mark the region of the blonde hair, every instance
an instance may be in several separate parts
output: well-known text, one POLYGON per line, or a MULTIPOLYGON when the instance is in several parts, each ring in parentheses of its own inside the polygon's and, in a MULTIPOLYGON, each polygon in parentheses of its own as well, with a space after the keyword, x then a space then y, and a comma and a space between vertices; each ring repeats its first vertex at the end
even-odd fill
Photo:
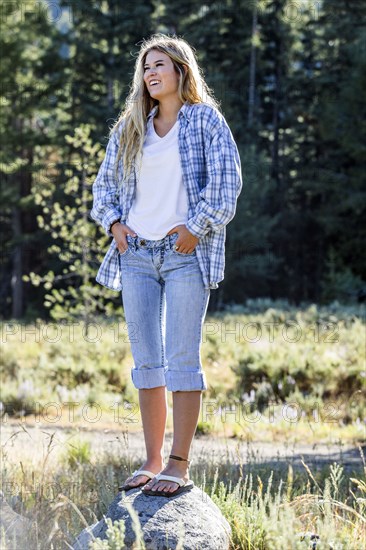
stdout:
POLYGON ((144 65, 147 54, 153 49, 164 53, 170 57, 179 76, 178 92, 180 101, 191 104, 204 103, 211 105, 218 109, 219 105, 212 92, 206 83, 201 70, 197 62, 193 49, 184 39, 159 33, 153 35, 148 39, 143 40, 135 63, 134 74, 129 94, 127 98, 125 107, 117 120, 110 130, 110 136, 122 125, 122 130, 115 165, 115 174, 117 179, 117 169, 120 158, 122 157, 123 169, 123 175, 121 183, 131 174, 137 157, 141 154, 146 130, 147 116, 153 107, 160 103, 151 97, 144 81, 144 65))

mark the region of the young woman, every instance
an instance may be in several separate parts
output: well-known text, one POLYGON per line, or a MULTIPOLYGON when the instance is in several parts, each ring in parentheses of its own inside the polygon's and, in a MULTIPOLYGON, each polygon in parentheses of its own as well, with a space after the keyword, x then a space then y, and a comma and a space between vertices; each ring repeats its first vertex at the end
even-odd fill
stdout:
POLYGON ((225 227, 235 214, 236 202, 242 186, 240 158, 231 132, 204 80, 192 49, 185 40, 158 34, 143 42, 136 61, 132 87, 123 112, 111 130, 105 157, 93 186, 94 201, 91 215, 113 239, 97 275, 97 281, 106 287, 121 291, 134 365, 131 372, 134 386, 138 388, 147 459, 125 482, 120 491, 142 486, 145 494, 171 496, 192 488, 193 483, 189 478, 189 451, 197 425, 202 393, 207 387, 200 359, 201 334, 210 294, 224 277, 225 227), (174 436, 172 452, 166 465, 162 459, 167 413, 167 391, 172 391, 174 436))

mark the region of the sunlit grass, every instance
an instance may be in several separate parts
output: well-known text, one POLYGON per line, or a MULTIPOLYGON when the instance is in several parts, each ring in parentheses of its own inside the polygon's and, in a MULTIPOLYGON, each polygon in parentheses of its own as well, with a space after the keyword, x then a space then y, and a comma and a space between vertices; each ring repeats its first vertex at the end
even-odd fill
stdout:
MULTIPOLYGON (((361 549, 366 526, 365 513, 366 503, 365 464, 361 451, 359 462, 346 472, 341 464, 334 463, 315 470, 303 462, 302 468, 294 468, 289 464, 274 466, 251 462, 243 464, 240 459, 217 464, 202 456, 193 461, 190 474, 196 485, 206 492, 222 511, 232 528, 231 550, 268 550, 309 548, 310 533, 320 536, 319 549, 361 549)), ((101 519, 116 495, 118 484, 139 464, 122 453, 122 449, 93 451, 93 448, 75 440, 59 445, 54 437, 50 436, 47 446, 38 461, 28 461, 24 455, 17 462, 7 458, 7 445, 2 446, 2 489, 7 500, 16 512, 32 520, 34 527, 31 533, 32 550, 67 548, 83 528, 101 519)), ((120 540, 121 532, 115 525, 110 535, 110 544, 96 542, 95 550, 112 550, 119 547, 113 545, 113 540, 120 540)))
MULTIPOLYGON (((366 378, 363 360, 365 353, 365 306, 342 307, 336 304, 323 309, 314 305, 295 309, 284 302, 248 301, 246 306, 236 306, 225 312, 207 316, 202 335, 202 361, 209 387, 203 394, 203 405, 198 432, 250 438, 253 432, 265 439, 276 438, 283 432, 295 434, 305 440, 343 437, 354 443, 362 439, 366 378)), ((17 323, 3 323, 0 327, 2 333, 3 351, 0 361, 1 371, 1 403, 9 416, 26 417, 27 422, 51 423, 56 420, 59 425, 78 424, 128 426, 131 431, 141 429, 137 392, 132 383, 130 372, 133 362, 125 323, 95 323, 87 330, 79 323, 45 323, 40 321, 28 326, 17 323)), ((172 418, 170 413, 167 428, 172 429, 172 418)), ((168 402, 170 409, 173 402, 169 393, 168 402)))
MULTIPOLYGON (((82 529, 100 519, 116 495, 118 486, 140 463, 128 450, 128 433, 142 430, 137 394, 130 377, 132 362, 126 326, 101 322, 87 332, 81 325, 37 323, 33 325, 1 324, 3 351, 1 358, 1 412, 4 425, 16 424, 11 439, 1 443, 2 491, 14 511, 34 521, 27 542, 33 550, 67 548, 82 529), (104 449, 90 438, 83 438, 83 429, 88 431, 108 429, 120 432, 119 447, 104 449), (47 428, 47 443, 42 453, 34 454, 28 425, 47 428), (19 435, 29 438, 30 446, 15 459, 11 447, 19 435), (57 437, 56 428, 71 429, 65 441, 57 437)), ((248 301, 245 307, 237 306, 225 312, 207 317, 203 333, 202 360, 208 383, 203 399, 196 437, 221 435, 255 447, 257 442, 279 443, 290 452, 300 444, 337 446, 341 456, 344 445, 362 445, 365 439, 365 387, 364 354, 365 309, 360 306, 344 307, 334 304, 326 308, 311 306, 292 308, 286 302, 248 301)), ((239 457, 216 464, 209 457, 200 457, 192 463, 191 478, 216 502, 232 526, 231 550, 311 549, 310 535, 318 535, 317 549, 360 549, 365 536, 365 466, 361 453, 359 464, 345 469, 338 463, 315 469, 304 462, 301 469, 277 463, 275 467, 252 458, 244 465, 239 457)), ((95 550, 117 548, 124 530, 110 525, 109 541, 95 541, 95 550)), ((172 429, 172 399, 168 394, 168 431, 172 429)))

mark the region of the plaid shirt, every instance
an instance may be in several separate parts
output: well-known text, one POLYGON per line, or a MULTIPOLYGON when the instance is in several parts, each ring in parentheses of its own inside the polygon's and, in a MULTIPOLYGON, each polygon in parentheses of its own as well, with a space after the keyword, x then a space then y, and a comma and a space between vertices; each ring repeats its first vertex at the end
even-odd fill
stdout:
MULTIPOLYGON (((223 115, 217 110, 205 103, 193 104, 184 103, 178 114, 179 126, 178 139, 183 179, 188 195, 188 217, 186 228, 200 240, 195 248, 197 258, 202 274, 205 288, 215 289, 224 278, 226 226, 234 216, 238 197, 242 187, 241 166, 238 150, 230 130, 223 115)), ((128 180, 118 187, 114 173, 114 165, 119 143, 119 136, 116 131, 111 137, 106 148, 106 154, 93 185, 93 207, 90 213, 91 218, 101 225, 109 236, 113 237, 109 230, 111 223, 119 218, 124 225, 135 196, 137 181, 136 174, 133 170, 128 180)), ((96 279, 102 285, 117 291, 122 289, 119 255, 114 237, 99 269, 96 279)), ((156 105, 147 116, 147 124, 152 124, 157 110, 156 105)), ((122 158, 117 169, 122 171, 122 158)))

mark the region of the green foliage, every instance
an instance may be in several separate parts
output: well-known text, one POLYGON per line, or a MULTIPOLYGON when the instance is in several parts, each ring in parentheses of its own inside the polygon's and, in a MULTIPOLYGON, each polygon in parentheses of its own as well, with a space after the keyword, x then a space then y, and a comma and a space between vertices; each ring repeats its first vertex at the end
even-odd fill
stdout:
POLYGON ((0 47, 2 54, 2 61, 0 65, 1 93, 1 124, 4 129, 0 157, 0 177, 1 181, 0 196, 2 207, 1 223, 2 239, 1 270, 1 291, 4 308, 2 314, 8 317, 21 317, 25 310, 23 302, 33 304, 36 309, 42 311, 39 292, 27 293, 22 282, 22 275, 29 272, 34 266, 43 264, 42 251, 47 242, 47 237, 37 226, 36 217, 39 212, 31 191, 34 179, 40 168, 34 151, 38 147, 46 151, 50 144, 54 142, 54 117, 52 100, 64 83, 62 76, 63 62, 58 53, 61 42, 61 36, 47 18, 40 15, 40 3, 35 0, 30 0, 26 5, 14 2, 4 3, 1 7, 1 24, 0 47))
MULTIPOLYGON (((98 321, 95 326, 99 331, 88 335, 86 326, 79 323, 52 325, 41 323, 27 327, 22 326, 17 334, 7 337, 0 359, 1 381, 1 399, 9 415, 24 411, 24 415, 36 413, 36 402, 40 408, 54 401, 59 407, 68 402, 77 402, 83 405, 96 402, 103 406, 111 405, 112 396, 130 398, 129 364, 130 359, 127 333, 121 325, 98 321), (57 331, 52 332, 51 327, 57 331)), ((1 330, 6 332, 6 325, 1 325, 1 330)))
MULTIPOLYGON (((365 322, 363 307, 343 307, 335 303, 329 308, 313 306, 295 308, 284 302, 257 301, 249 300, 245 306, 229 308, 225 313, 208 316, 203 328, 202 361, 208 383, 205 399, 208 403, 197 426, 197 434, 204 435, 217 433, 226 427, 236 437, 255 438, 258 430, 269 430, 265 437, 272 438, 271 433, 282 432, 292 421, 314 429, 334 432, 348 426, 351 441, 360 436, 364 413, 365 380, 363 363, 365 322)), ((130 369, 133 364, 126 325, 107 322, 101 317, 88 335, 85 325, 79 323, 19 325, 15 333, 13 325, 2 324, 3 352, 0 358, 1 384, 1 401, 9 416, 21 416, 37 414, 36 403, 41 407, 39 415, 49 402, 57 403, 59 415, 64 419, 69 418, 68 402, 76 403, 75 418, 88 416, 88 404, 91 409, 90 417, 98 416, 93 404, 99 404, 103 417, 115 414, 114 402, 120 404, 120 420, 134 423, 138 421, 138 410, 126 408, 128 403, 136 403, 136 394, 131 380, 130 369)))
POLYGON ((244 184, 234 219, 228 227, 225 279, 210 301, 213 308, 255 297, 288 298, 291 302, 312 301, 325 304, 335 299, 354 303, 362 298, 366 282, 364 244, 366 237, 364 224, 366 199, 363 181, 365 149, 365 88, 364 27, 359 23, 366 14, 364 3, 358 1, 328 0, 318 4, 285 0, 259 0, 255 2, 211 1, 203 5, 195 0, 160 2, 138 0, 126 4, 111 0, 100 2, 82 0, 74 5, 62 0, 63 16, 52 21, 51 10, 41 9, 42 3, 29 1, 25 14, 17 3, 4 3, 1 45, 4 60, 0 68, 3 85, 1 118, 7 135, 0 155, 3 186, 1 190, 3 243, 0 291, 5 300, 5 318, 48 316, 56 320, 81 318, 86 322, 102 311, 108 317, 121 313, 120 296, 97 285, 94 277, 110 241, 86 216, 91 205, 90 188, 104 155, 109 127, 124 106, 140 41, 156 31, 179 34, 192 43, 207 80, 219 101, 240 149, 244 184))
POLYGON ((60 459, 65 463, 71 468, 79 467, 90 462, 91 456, 91 446, 90 442, 84 441, 74 441, 68 445, 68 449, 65 455, 60 459))
POLYGON ((208 422, 204 422, 198 421, 196 431, 196 435, 208 435, 213 432, 213 427, 212 423, 208 422))
MULTIPOLYGON (((230 550, 275 550, 282 548, 309 549, 311 533, 319 536, 318 547, 323 549, 361 548, 366 525, 365 518, 366 504, 365 463, 361 449, 360 459, 350 467, 334 461, 328 465, 311 468, 304 461, 300 467, 278 463, 272 464, 258 463, 249 459, 244 464, 235 457, 229 459, 225 456, 218 461, 207 454, 197 455, 192 463, 190 475, 197 486, 212 499, 230 524, 232 531, 230 550)), ((91 448, 91 456, 79 453, 77 460, 63 461, 65 451, 59 437, 50 437, 49 445, 38 454, 22 452, 20 457, 11 456, 12 446, 22 434, 26 436, 24 447, 29 449, 28 439, 32 435, 24 425, 22 430, 15 429, 12 439, 4 443, 2 450, 1 475, 6 499, 19 512, 34 520, 37 528, 31 548, 48 547, 57 550, 74 544, 75 537, 88 525, 93 524, 104 517, 107 524, 107 539, 95 539, 89 548, 111 550, 123 548, 125 532, 123 520, 112 522, 105 518, 106 510, 116 495, 116 488, 131 470, 139 467, 141 463, 115 447, 97 451, 100 432, 96 432, 91 448), (56 520, 59 528, 55 529, 56 520)), ((125 498, 123 504, 128 507, 136 537, 136 549, 145 548, 137 513, 125 498)), ((72 441, 72 434, 67 434, 68 446, 72 441)))
MULTIPOLYGON (((232 548, 236 550, 276 550, 280 548, 289 548, 298 550, 309 548, 312 533, 316 534, 318 538, 317 548, 342 548, 350 544, 352 549, 358 547, 363 537, 365 522, 362 512, 365 506, 362 498, 358 498, 353 494, 352 507, 340 498, 341 487, 343 478, 343 468, 335 462, 330 468, 329 476, 325 478, 323 488, 319 484, 306 464, 304 466, 309 476, 309 481, 314 482, 314 487, 311 491, 309 485, 298 488, 293 497, 286 488, 293 484, 293 471, 290 465, 287 477, 287 483, 281 478, 278 483, 273 484, 273 470, 268 475, 267 488, 259 475, 255 479, 252 473, 243 476, 232 490, 228 490, 222 482, 218 483, 216 475, 210 496, 219 507, 232 527, 232 548)), ((362 489, 360 479, 352 481, 362 489)))
POLYGON ((365 382, 362 363, 359 358, 362 357, 364 325, 363 321, 343 313, 341 309, 332 312, 312 306, 303 311, 267 310, 263 317, 253 315, 248 318, 242 317, 242 324, 257 323, 262 330, 259 345, 248 345, 235 366, 231 366, 237 377, 236 393, 242 401, 250 406, 250 410, 264 411, 270 404, 295 403, 305 413, 311 415, 317 404, 327 401, 333 403, 339 415, 350 418, 349 414, 360 410, 357 405, 357 393, 365 390, 365 382), (351 396, 355 405, 354 409, 348 406, 351 396), (268 345, 269 340, 274 343, 268 345), (349 412, 345 416, 346 408, 349 412))
POLYGON ((93 176, 102 160, 103 152, 100 144, 93 144, 91 138, 91 126, 84 124, 77 128, 72 136, 66 134, 65 138, 70 147, 70 166, 64 171, 67 178, 64 188, 66 203, 54 202, 49 204, 49 189, 34 188, 36 199, 42 207, 44 213, 37 218, 41 227, 52 235, 53 243, 48 249, 50 256, 55 255, 61 263, 58 275, 52 270, 42 276, 33 272, 28 276, 35 286, 42 284, 49 293, 45 295, 45 305, 50 311, 51 317, 56 320, 82 319, 86 325, 94 319, 96 314, 106 311, 104 300, 110 298, 110 293, 99 285, 94 284, 95 266, 102 261, 103 255, 100 251, 106 249, 108 239, 95 224, 89 220, 89 214, 92 204, 92 190, 93 176))
POLYGON ((106 518, 107 529, 106 532, 107 539, 104 540, 98 539, 90 543, 89 548, 91 550, 119 550, 123 548, 125 535, 125 529, 124 520, 121 520, 113 522, 110 518, 106 518))
POLYGON ((353 273, 351 267, 343 265, 335 249, 331 247, 328 253, 328 261, 326 262, 327 272, 324 278, 323 287, 323 296, 325 300, 329 302, 333 300, 338 299, 345 301, 351 300, 357 297, 359 290, 363 288, 363 282, 361 278, 353 273))

